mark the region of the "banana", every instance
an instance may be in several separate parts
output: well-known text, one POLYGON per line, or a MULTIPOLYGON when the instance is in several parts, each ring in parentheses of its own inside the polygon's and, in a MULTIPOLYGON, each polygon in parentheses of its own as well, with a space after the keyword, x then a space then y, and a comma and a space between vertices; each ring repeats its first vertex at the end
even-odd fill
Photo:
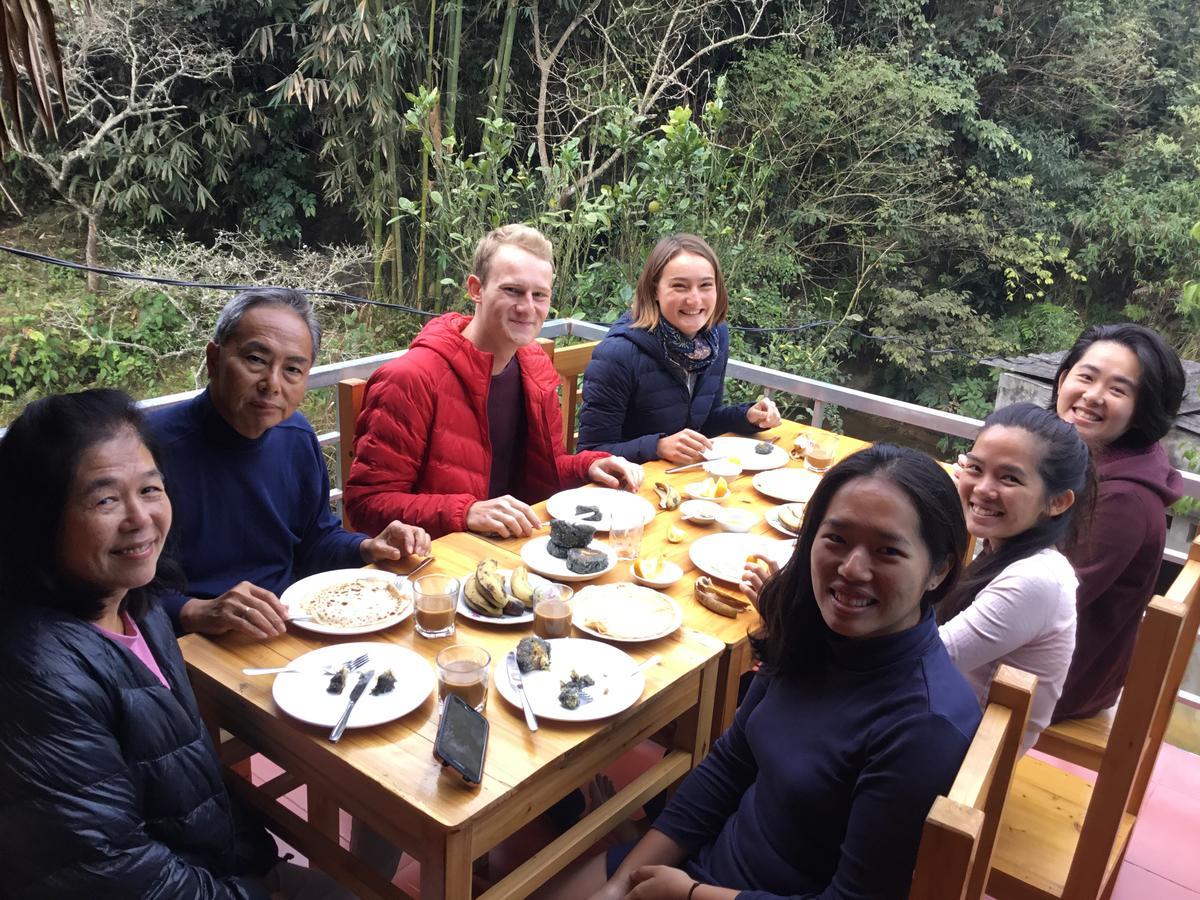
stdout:
POLYGON ((503 615, 503 609, 495 607, 487 600, 479 589, 477 580, 475 575, 471 575, 465 580, 463 588, 464 600, 470 608, 478 613, 489 617, 498 618, 503 615))
POLYGON ((733 594, 719 587, 707 576, 701 576, 695 581, 694 592, 697 601, 710 610, 726 617, 733 618, 750 608, 750 603, 742 597, 733 594))
POLYGON ((529 580, 528 568, 521 564, 514 569, 510 581, 510 593, 527 608, 532 608, 534 601, 534 590, 529 580))
POLYGON ((489 604, 498 609, 502 609, 509 599, 505 590, 503 577, 500 573, 497 561, 493 559, 487 559, 479 563, 475 574, 477 586, 480 593, 486 597, 489 604))
POLYGON ((663 482, 655 482, 654 489, 659 498, 659 508, 666 510, 673 510, 679 507, 682 499, 678 491, 673 487, 663 482))
POLYGON ((798 510, 796 506, 788 504, 779 508, 778 517, 780 523, 793 532, 799 532, 802 525, 802 506, 798 510))

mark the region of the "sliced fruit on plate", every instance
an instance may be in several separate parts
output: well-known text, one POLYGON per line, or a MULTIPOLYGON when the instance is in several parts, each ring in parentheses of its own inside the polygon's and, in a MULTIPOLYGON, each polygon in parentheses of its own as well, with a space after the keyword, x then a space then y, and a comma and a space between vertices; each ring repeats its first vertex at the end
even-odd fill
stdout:
POLYGON ((664 558, 660 556, 652 557, 641 557, 635 560, 633 564, 633 568, 634 574, 641 578, 652 581, 658 580, 662 578, 664 565, 664 558))

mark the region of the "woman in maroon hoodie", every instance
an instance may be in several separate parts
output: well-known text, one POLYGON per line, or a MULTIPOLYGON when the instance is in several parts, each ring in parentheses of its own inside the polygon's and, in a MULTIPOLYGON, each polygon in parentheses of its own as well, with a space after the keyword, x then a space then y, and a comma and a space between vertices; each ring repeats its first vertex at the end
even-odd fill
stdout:
POLYGON ((1099 485, 1092 523, 1073 560, 1079 580, 1077 637, 1073 661, 1052 720, 1087 717, 1113 705, 1125 681, 1141 616, 1154 591, 1166 537, 1165 508, 1180 498, 1182 480, 1158 442, 1170 428, 1183 398, 1185 376, 1177 354, 1154 331, 1135 324, 1098 325, 1086 329, 1065 357, 1056 374, 1051 403, 1060 418, 1075 425, 1093 453, 1099 485))

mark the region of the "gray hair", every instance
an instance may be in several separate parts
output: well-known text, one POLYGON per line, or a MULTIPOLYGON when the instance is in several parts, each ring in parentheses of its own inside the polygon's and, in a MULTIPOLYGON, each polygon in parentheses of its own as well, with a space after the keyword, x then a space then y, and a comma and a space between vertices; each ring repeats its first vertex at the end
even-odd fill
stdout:
POLYGON ((282 306, 290 309, 298 315, 309 329, 313 348, 312 354, 314 364, 320 350, 322 329, 310 302, 302 292, 288 288, 269 287, 252 289, 239 293, 228 302, 219 314, 214 331, 213 342, 220 346, 224 345, 235 333, 244 314, 258 306, 282 306))

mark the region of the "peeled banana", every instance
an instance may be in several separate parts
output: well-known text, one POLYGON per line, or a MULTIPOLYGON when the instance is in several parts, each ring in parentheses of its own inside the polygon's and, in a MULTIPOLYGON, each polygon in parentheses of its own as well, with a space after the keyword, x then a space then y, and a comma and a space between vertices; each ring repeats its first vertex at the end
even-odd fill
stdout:
POLYGON ((707 576, 700 576, 696 581, 694 587, 694 594, 697 601, 710 610, 723 616, 734 618, 740 613, 750 609, 750 603, 743 598, 719 587, 707 576))
POLYGON ((673 510, 679 507, 682 499, 678 491, 673 487, 663 482, 655 482, 654 489, 659 498, 659 508, 666 510, 673 510))

